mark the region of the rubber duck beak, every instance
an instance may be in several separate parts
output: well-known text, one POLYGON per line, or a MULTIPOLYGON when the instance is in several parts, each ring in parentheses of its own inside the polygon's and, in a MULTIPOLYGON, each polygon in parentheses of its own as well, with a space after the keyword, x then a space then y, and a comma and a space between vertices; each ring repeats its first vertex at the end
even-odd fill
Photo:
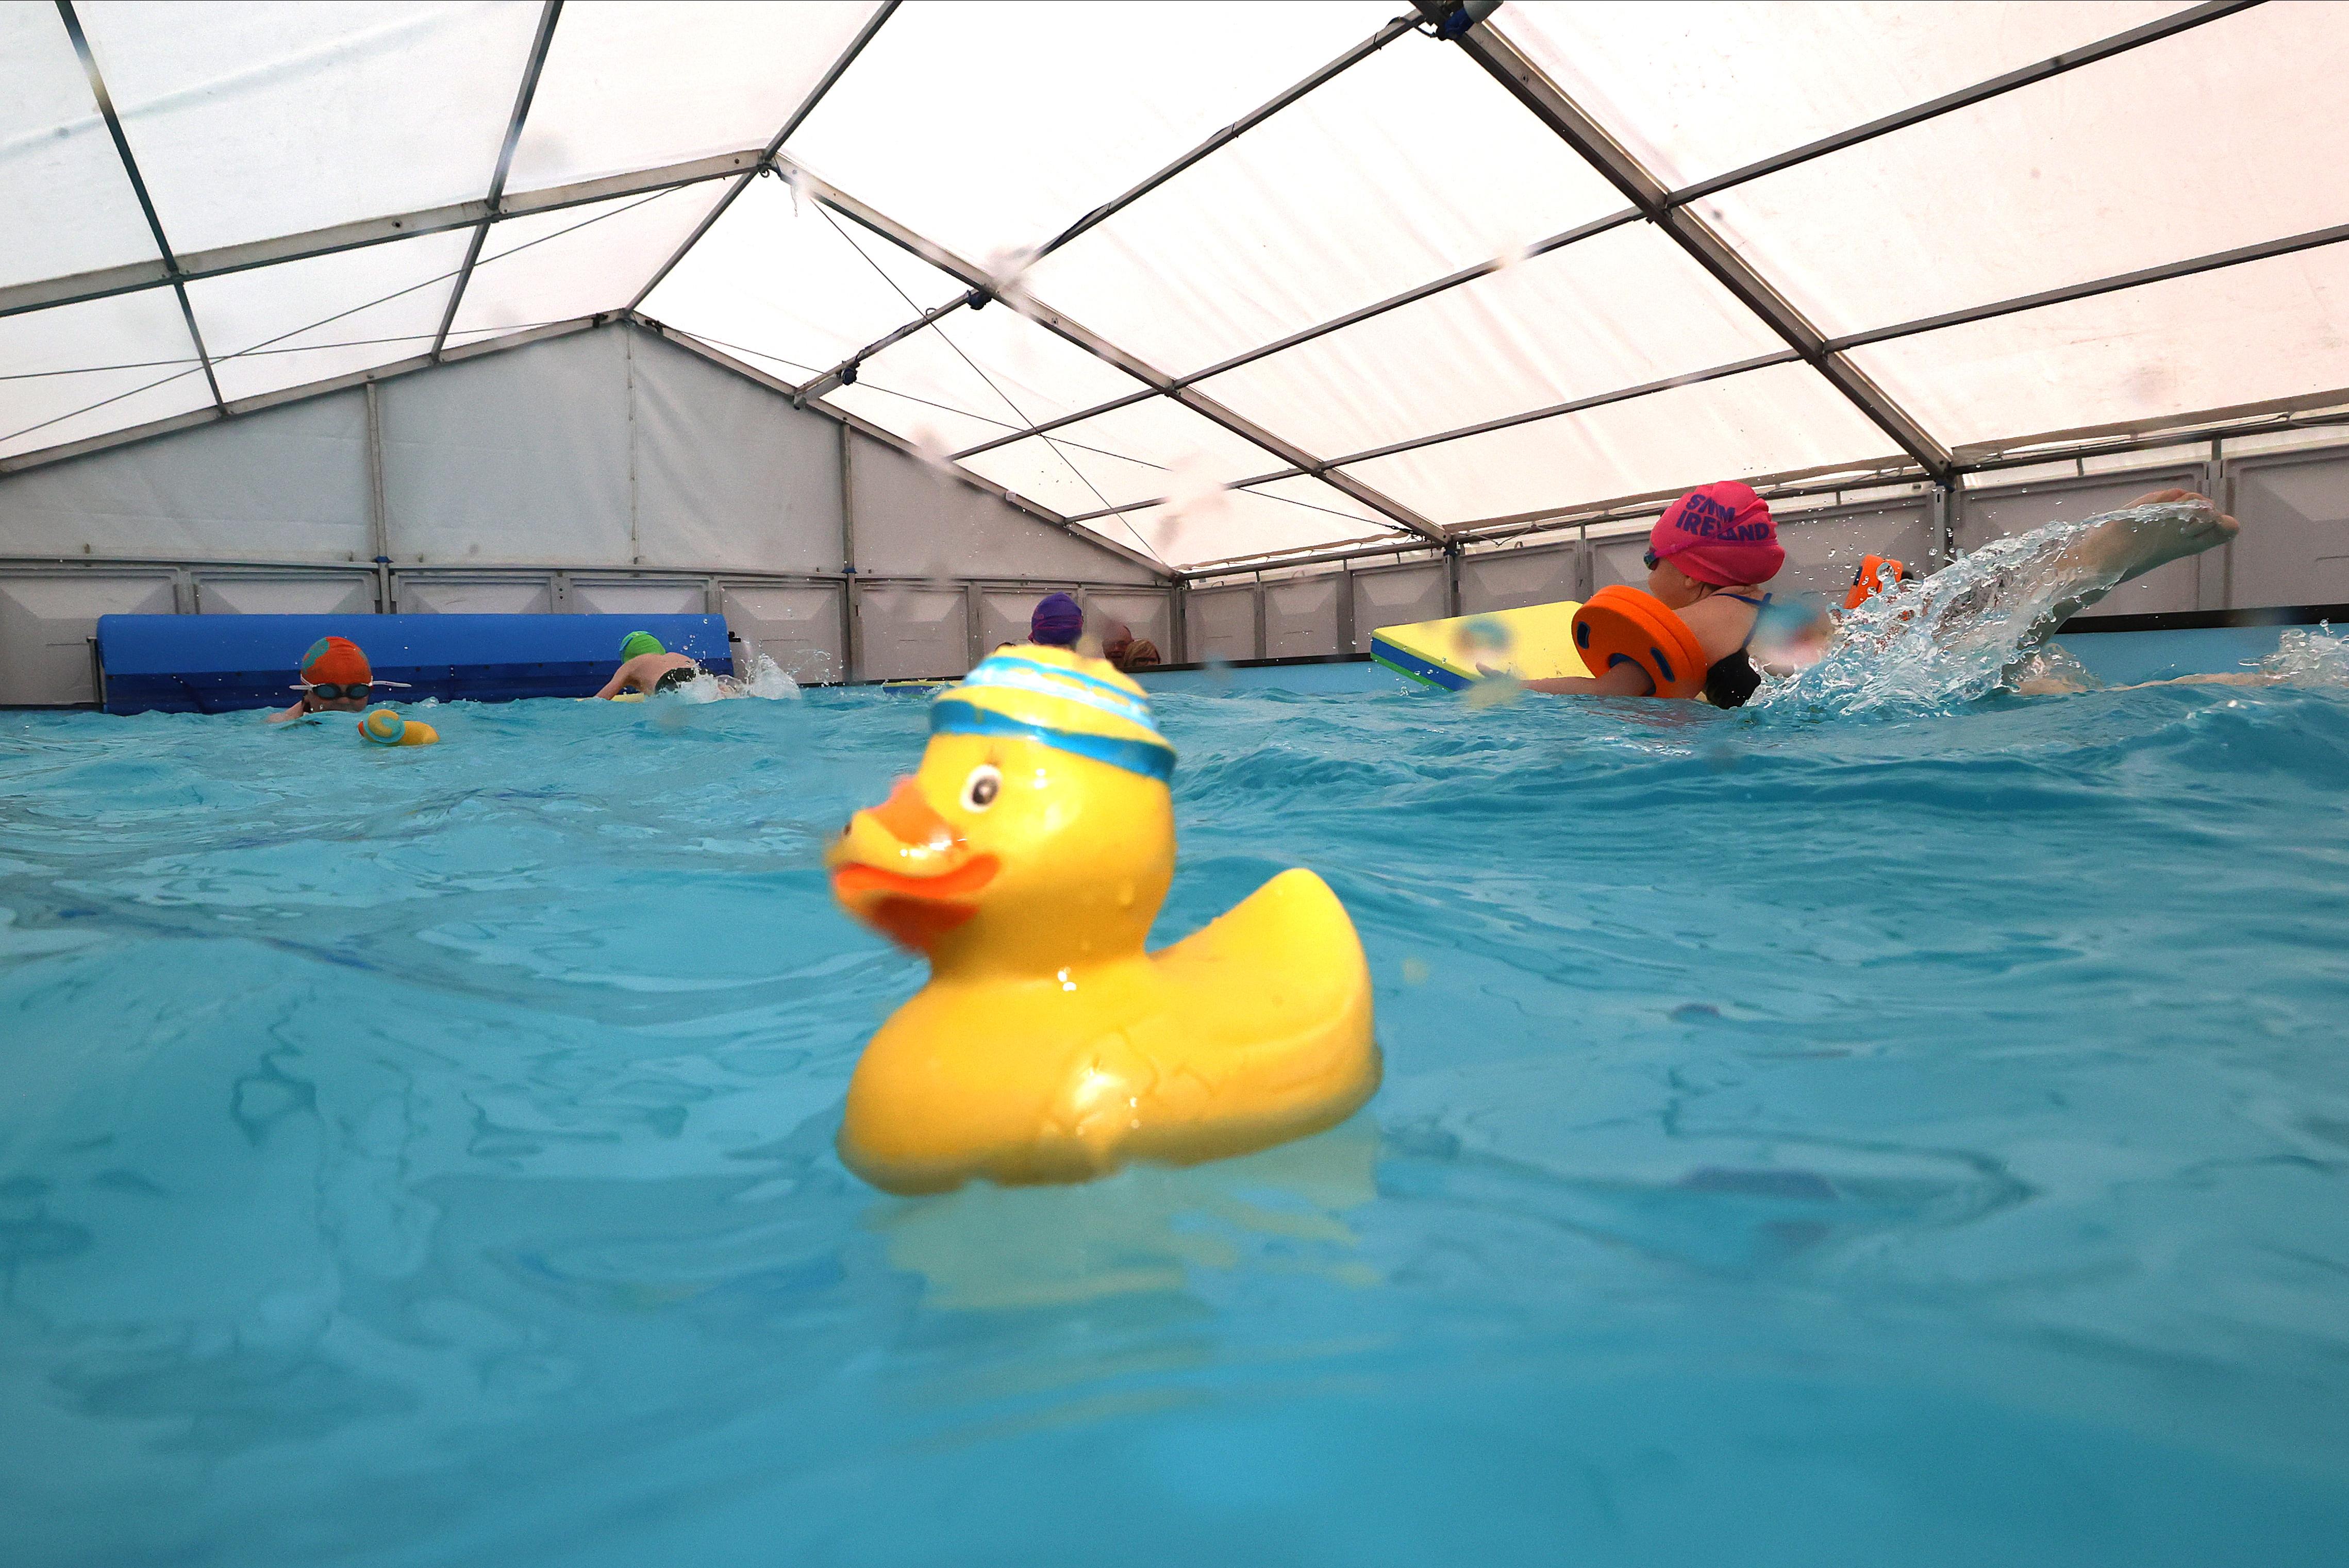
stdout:
POLYGON ((972 853, 966 840, 927 803, 912 778, 902 778, 884 805, 857 813, 827 856, 835 897, 852 915, 879 930, 903 947, 928 954, 940 936, 969 921, 978 911, 974 899, 995 879, 1000 864, 993 855, 972 853))

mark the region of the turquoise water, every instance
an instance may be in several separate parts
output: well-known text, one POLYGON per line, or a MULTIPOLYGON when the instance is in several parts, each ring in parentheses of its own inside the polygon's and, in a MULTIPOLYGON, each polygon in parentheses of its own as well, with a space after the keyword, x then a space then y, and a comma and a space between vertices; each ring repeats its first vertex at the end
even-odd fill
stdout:
POLYGON ((1323 872, 1356 915, 1375 972, 1386 1087, 1343 1129, 1251 1160, 1063 1189, 893 1200, 846 1175, 830 1144, 861 1040, 921 974, 831 908, 823 843, 919 753, 919 703, 869 692, 631 710, 556 702, 435 709, 443 746, 383 752, 337 725, 266 734, 251 717, 0 717, 0 1525, 11 1565, 1181 1563, 2293 1564, 2339 1561, 2349 1529, 2348 695, 2193 687, 1982 702, 1866 718, 1537 699, 1484 712, 1439 696, 1165 695, 1184 854, 1161 934, 1186 933, 1290 863, 1323 872))

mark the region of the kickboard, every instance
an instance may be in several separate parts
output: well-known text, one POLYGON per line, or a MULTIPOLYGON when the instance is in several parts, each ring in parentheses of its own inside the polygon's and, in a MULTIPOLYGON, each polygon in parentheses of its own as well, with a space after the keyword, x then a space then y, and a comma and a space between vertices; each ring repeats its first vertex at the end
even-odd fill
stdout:
POLYGON ((1371 651, 1374 661, 1424 685, 1453 690, 1464 689, 1478 681, 1477 662, 1507 668, 1523 680, 1589 674, 1571 642, 1571 621, 1581 602, 1568 601, 1380 628, 1373 632, 1371 651))

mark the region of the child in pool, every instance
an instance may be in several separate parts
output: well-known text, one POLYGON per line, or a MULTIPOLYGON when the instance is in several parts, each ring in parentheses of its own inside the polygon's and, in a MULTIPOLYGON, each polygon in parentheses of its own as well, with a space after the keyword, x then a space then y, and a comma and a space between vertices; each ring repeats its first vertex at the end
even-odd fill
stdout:
MULTIPOLYGON (((1785 562, 1766 502, 1746 485, 1726 480, 1682 496, 1654 526, 1646 557, 1649 593, 1680 615, 1702 649, 1708 664, 1704 696, 1717 707, 1740 707, 1760 685, 1747 648, 1769 594, 1764 587, 1785 562)), ((2178 489, 2139 496, 2130 508, 2173 502, 2190 508, 2152 519, 2114 516, 2068 543, 2052 564, 2052 571, 2078 583, 2046 616, 2047 633, 2123 583, 2169 562, 2224 544, 2239 531, 2235 519, 2219 513, 2209 499, 2178 489)), ((1526 682, 1527 690, 1625 696, 1652 696, 1655 683, 1638 664, 1625 662, 1596 676, 1557 677, 1526 682)))
MULTIPOLYGON (((629 688, 649 696, 672 692, 706 673, 691 657, 668 652, 653 634, 640 630, 630 633, 621 644, 621 663, 615 674, 594 696, 606 700, 629 688)), ((719 697, 734 697, 746 695, 737 683, 715 676, 719 697)))
POLYGON ((374 680, 367 655, 357 645, 343 637, 330 635, 316 642, 304 654, 299 669, 300 699, 286 709, 270 712, 267 722, 273 725, 285 724, 323 713, 357 713, 368 707, 374 686, 402 684, 374 680))

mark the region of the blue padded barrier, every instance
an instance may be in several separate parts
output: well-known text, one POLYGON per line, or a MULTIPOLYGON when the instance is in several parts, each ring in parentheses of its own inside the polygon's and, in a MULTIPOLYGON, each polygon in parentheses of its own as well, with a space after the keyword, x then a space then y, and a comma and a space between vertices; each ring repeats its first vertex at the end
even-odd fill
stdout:
POLYGON ((409 689, 380 689, 383 700, 506 701, 525 697, 592 696, 616 669, 622 638, 641 628, 717 675, 733 673, 726 622, 717 615, 539 614, 103 615, 97 629, 107 712, 222 712, 292 703, 299 659, 316 640, 330 634, 345 636, 366 651, 376 678, 407 683, 409 689))

